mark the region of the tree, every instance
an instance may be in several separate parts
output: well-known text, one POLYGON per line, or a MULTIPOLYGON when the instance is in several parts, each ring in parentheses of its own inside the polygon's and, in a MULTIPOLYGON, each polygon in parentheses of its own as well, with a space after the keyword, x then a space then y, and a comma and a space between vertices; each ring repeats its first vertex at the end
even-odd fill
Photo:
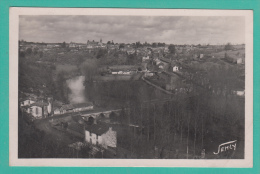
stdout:
POLYGON ((93 81, 94 76, 98 73, 97 68, 98 70, 98 64, 97 59, 88 59, 84 62, 83 63, 80 68, 82 73, 85 77, 85 80, 88 81, 93 81))
POLYGON ((39 53, 40 58, 44 57, 43 56, 43 52, 41 50, 39 53))
POLYGON ((227 50, 232 50, 233 49, 233 45, 232 47, 231 43, 227 43, 224 48, 227 52, 227 50))
POLYGON ((136 44, 136 48, 142 47, 142 44, 138 41, 139 42, 136 42, 135 46, 136 44))
POLYGON ((67 102, 67 97, 65 89, 65 85, 64 85, 66 82, 65 73, 64 71, 60 71, 57 75, 57 79, 56 81, 57 85, 57 89, 59 89, 58 91, 58 95, 59 99, 63 101, 63 102, 67 102))
POLYGON ((119 47, 119 49, 124 48, 126 46, 124 44, 120 44, 119 47))
POLYGON ((38 52, 39 48, 35 47, 33 50, 33 53, 36 55, 38 52))
POLYGON ((157 43, 152 43, 152 47, 157 47, 157 43))
POLYGON ((107 44, 111 44, 111 41, 108 41, 107 44))
POLYGON ((89 125, 93 125, 94 123, 94 118, 93 117, 89 117, 88 122, 89 125))
POLYGON ((176 51, 175 46, 176 45, 170 44, 168 47, 169 51, 171 54, 175 54, 176 51))
POLYGON ((99 49, 96 56, 97 59, 104 57, 105 53, 106 55, 106 50, 102 49, 99 49))
POLYGON ((109 116, 109 119, 112 121, 117 121, 117 115, 113 112, 111 112, 109 116))
POLYGON ((26 50, 26 54, 30 55, 32 53, 32 49, 31 48, 27 48, 26 50))
POLYGON ((64 41, 61 45, 62 48, 66 48, 66 43, 64 41))

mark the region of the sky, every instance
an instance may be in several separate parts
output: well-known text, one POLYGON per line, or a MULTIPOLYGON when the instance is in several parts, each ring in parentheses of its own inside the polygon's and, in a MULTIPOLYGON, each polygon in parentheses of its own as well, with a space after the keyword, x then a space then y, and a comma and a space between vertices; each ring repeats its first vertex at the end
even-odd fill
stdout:
POLYGON ((213 16, 209 17, 205 16, 137 16, 78 16, 41 15, 37 16, 20 16, 19 25, 19 40, 22 40, 36 42, 55 43, 68 42, 87 43, 88 40, 92 40, 99 41, 101 38, 104 43, 112 40, 116 43, 129 43, 138 42, 145 43, 162 42, 168 44, 225 44, 229 42, 233 44, 240 44, 245 42, 245 18, 237 16, 213 16))

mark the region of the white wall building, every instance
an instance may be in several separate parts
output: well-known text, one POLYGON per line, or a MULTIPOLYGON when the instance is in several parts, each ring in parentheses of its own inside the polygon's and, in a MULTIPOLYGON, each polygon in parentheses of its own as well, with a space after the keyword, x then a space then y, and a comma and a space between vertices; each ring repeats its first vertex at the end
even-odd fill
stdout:
POLYGON ((21 102, 21 106, 28 106, 34 103, 35 103, 35 101, 31 99, 26 99, 28 100, 25 100, 21 102))
POLYGON ((117 147, 117 132, 112 129, 112 127, 110 127, 103 125, 99 125, 95 124, 85 128, 85 141, 93 145, 99 145, 105 148, 112 147, 117 147))
POLYGON ((178 66, 174 66, 173 68, 173 72, 175 72, 179 71, 179 67, 178 66))

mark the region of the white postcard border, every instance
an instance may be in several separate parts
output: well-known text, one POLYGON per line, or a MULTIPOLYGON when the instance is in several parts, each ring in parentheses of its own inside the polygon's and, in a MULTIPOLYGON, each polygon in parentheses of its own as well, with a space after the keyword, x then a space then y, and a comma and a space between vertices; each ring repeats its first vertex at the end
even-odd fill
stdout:
POLYGON ((85 167, 235 167, 239 168, 246 167, 253 167, 253 10, 211 10, 171 9, 140 9, 96 8, 38 8, 12 7, 9 10, 9 89, 9 166, 64 166, 68 167, 72 166, 85 167), (246 47, 245 52, 246 57, 245 70, 245 94, 246 92, 245 101, 245 159, 214 160, 212 159, 205 160, 183 159, 45 159, 18 159, 18 51, 19 29, 19 15, 99 15, 130 16, 245 16, 245 43, 246 47))

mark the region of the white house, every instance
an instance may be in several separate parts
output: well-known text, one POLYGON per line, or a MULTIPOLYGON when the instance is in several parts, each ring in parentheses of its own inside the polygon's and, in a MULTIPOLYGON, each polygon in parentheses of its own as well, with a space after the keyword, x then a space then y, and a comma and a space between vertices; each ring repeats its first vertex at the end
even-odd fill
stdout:
POLYGON ((74 108, 75 107, 70 104, 64 104, 66 105, 62 105, 60 109, 61 114, 70 113, 75 111, 73 110, 74 108))
POLYGON ((178 66, 174 66, 173 68, 173 72, 175 72, 179 71, 179 67, 178 66))
POLYGON ((39 106, 33 106, 29 107, 27 112, 34 116, 36 118, 40 118, 44 115, 43 112, 43 108, 39 106))
POLYGON ((242 96, 241 97, 245 96, 245 90, 240 89, 238 90, 234 90, 233 93, 238 96, 242 96))
POLYGON ((56 107, 55 109, 54 107, 54 115, 58 115, 61 114, 60 108, 56 107))
POLYGON ((237 60, 237 64, 242 64, 243 63, 243 59, 242 58, 238 58, 237 60))
POLYGON ((159 63, 158 66, 159 69, 163 69, 164 68, 164 64, 163 63, 159 63))
POLYGON ((151 77, 155 74, 152 72, 149 71, 145 72, 145 77, 151 77))
POLYGON ((85 141, 93 145, 99 145, 107 149, 109 147, 117 147, 117 132, 112 129, 112 127, 109 127, 105 125, 99 125, 95 124, 90 126, 89 126, 85 128, 85 141))
POLYGON ((145 56, 143 57, 142 58, 143 63, 144 61, 149 60, 149 56, 145 56))
POLYGON ((34 103, 35 103, 35 101, 31 99, 27 99, 21 102, 21 106, 28 106, 34 103))
POLYGON ((29 108, 28 106, 27 113, 28 113, 35 117, 36 118, 41 118, 45 116, 46 114, 47 116, 47 112, 45 110, 47 109, 47 105, 49 104, 42 102, 37 102, 33 103, 29 108))
POLYGON ((84 111, 88 110, 92 110, 93 108, 93 103, 91 102, 87 102, 89 103, 81 103, 73 104, 74 110, 73 108, 74 112, 84 111))

